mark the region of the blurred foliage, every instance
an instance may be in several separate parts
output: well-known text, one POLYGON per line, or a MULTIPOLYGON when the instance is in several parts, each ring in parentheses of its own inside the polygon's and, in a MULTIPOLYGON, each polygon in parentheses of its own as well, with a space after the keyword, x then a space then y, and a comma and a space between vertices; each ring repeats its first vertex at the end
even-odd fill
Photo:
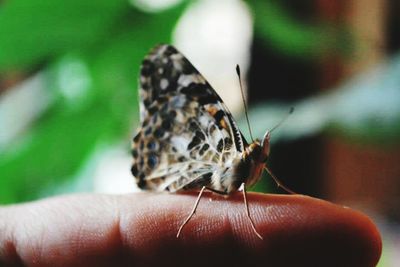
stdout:
POLYGON ((115 1, 99 0, 95 1, 45 1, 22 0, 18 1, 8 1, 2 4, 0 16, 0 34, 1 38, 0 47, 0 64, 2 71, 12 67, 21 68, 28 68, 47 59, 61 55, 69 50, 87 48, 104 39, 113 29, 122 11, 127 9, 127 2, 119 0, 115 1))
MULTIPOLYGON (((94 152, 103 145, 126 141, 128 151, 131 128, 137 123, 138 106, 137 91, 137 78, 140 62, 149 49, 157 43, 170 43, 173 28, 191 1, 186 1, 165 10, 149 13, 142 10, 125 0, 108 1, 104 0, 71 1, 57 0, 15 0, 2 2, 0 6, 0 73, 21 72, 39 76, 44 81, 43 90, 49 95, 51 100, 46 109, 28 129, 0 151, 0 203, 10 203, 35 199, 49 188, 65 184, 84 168, 94 152)), ((278 138, 296 138, 326 129, 331 129, 376 141, 396 139, 398 135, 398 109, 387 109, 382 116, 390 115, 391 121, 382 121, 375 109, 370 109, 371 101, 366 98, 363 105, 353 106, 354 98, 363 99, 361 90, 371 84, 362 80, 333 94, 319 96, 294 104, 297 110, 276 134, 278 138), (353 113, 354 120, 346 122, 341 118, 351 118, 353 113), (333 105, 332 110, 324 109, 333 105)), ((351 35, 343 29, 335 29, 327 25, 307 25, 298 21, 277 1, 246 1, 254 16, 255 35, 274 47, 278 52, 294 57, 314 59, 328 53, 346 53, 351 45, 351 35)), ((272 127, 276 121, 267 122, 267 118, 279 118, 288 110, 286 105, 269 103, 252 110, 251 116, 254 121, 261 122, 252 125, 256 134, 261 136, 268 126, 272 127)), ((395 69, 387 68, 392 71, 388 77, 383 78, 386 82, 381 91, 373 89, 369 92, 376 98, 388 93, 391 97, 390 107, 399 92, 395 69)), ((398 64, 398 58, 393 63, 398 64)))
POLYGON ((33 124, 28 133, 18 140, 19 145, 10 145, 0 152, 0 203, 7 203, 32 199, 40 195, 43 189, 68 179, 82 167, 96 147, 103 142, 110 143, 124 138, 130 140, 128 133, 137 119, 131 114, 137 114, 138 104, 136 89, 138 70, 141 61, 146 52, 157 43, 170 41, 172 29, 186 5, 180 5, 158 14, 146 14, 129 5, 127 1, 42 1, 18 0, 5 2, 0 8, 0 70, 28 70, 41 69, 46 78, 45 89, 53 95, 53 102, 46 112, 33 124))

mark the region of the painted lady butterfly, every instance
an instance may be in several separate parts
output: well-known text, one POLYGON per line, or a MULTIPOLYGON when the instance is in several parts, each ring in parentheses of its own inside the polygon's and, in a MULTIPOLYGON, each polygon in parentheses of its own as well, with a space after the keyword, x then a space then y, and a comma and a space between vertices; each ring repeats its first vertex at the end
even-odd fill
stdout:
POLYGON ((221 194, 228 195, 238 191, 243 191, 246 212, 253 230, 258 237, 262 239, 261 235, 257 232, 249 212, 246 195, 246 187, 254 185, 260 178, 265 168, 279 185, 290 192, 269 171, 266 164, 270 149, 270 131, 266 133, 261 141, 257 140, 250 144, 247 143, 228 110, 222 100, 205 79, 182 54, 171 45, 159 45, 152 50, 142 63, 140 78, 140 114, 141 128, 137 135, 133 138, 132 153, 134 161, 131 170, 139 187, 144 190, 178 192, 188 190, 200 190, 198 197, 192 211, 178 230, 177 238, 181 232, 184 226, 194 214, 202 194, 205 189, 221 194))

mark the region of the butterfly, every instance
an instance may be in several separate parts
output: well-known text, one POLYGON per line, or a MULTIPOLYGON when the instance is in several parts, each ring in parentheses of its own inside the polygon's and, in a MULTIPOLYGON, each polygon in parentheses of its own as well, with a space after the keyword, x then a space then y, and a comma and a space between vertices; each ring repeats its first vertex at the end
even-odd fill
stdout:
MULTIPOLYGON (((254 233, 262 240, 250 215, 247 202, 246 189, 258 182, 264 169, 268 171, 277 184, 290 192, 269 170, 266 165, 270 150, 270 131, 267 131, 263 138, 248 144, 245 139, 228 109, 220 97, 200 73, 177 49, 170 45, 162 44, 152 49, 142 62, 139 81, 140 111, 140 118, 141 128, 133 139, 131 152, 133 157, 131 171, 139 188, 144 190, 157 191, 179 192, 191 190, 199 191, 193 210, 179 228, 177 238, 194 214, 204 191, 208 190, 223 195, 229 195, 242 190, 247 214, 254 233)), ((240 80, 240 71, 237 66, 237 70, 240 80)))

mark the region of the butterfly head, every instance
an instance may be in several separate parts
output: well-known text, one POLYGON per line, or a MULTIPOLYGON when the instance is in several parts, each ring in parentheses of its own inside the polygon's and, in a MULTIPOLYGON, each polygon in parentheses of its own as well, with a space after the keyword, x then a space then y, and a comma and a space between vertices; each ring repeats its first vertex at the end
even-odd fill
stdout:
POLYGON ((270 139, 271 135, 269 131, 267 131, 261 141, 257 138, 253 143, 249 145, 247 152, 247 154, 254 162, 255 163, 259 164, 266 163, 267 160, 270 152, 270 139))
POLYGON ((263 140, 256 140, 247 147, 246 152, 245 161, 249 162, 249 175, 247 179, 247 184, 250 186, 258 182, 260 178, 266 164, 270 151, 270 138, 271 134, 268 130, 262 139, 263 140))

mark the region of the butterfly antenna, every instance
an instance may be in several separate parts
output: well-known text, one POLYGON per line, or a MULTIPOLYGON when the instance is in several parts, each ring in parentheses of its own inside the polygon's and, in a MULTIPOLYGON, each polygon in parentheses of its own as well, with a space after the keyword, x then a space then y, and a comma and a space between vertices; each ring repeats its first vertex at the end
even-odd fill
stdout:
POLYGON ((294 107, 291 107, 289 111, 271 130, 269 130, 270 133, 279 127, 289 116, 290 115, 294 112, 294 107))
POLYGON ((250 136, 252 140, 253 143, 254 141, 254 139, 252 133, 248 116, 248 109, 244 94, 244 90, 243 89, 239 65, 237 63, 236 67, 236 71, 239 79, 239 81, 241 92, 242 98, 245 111, 245 115, 247 122, 248 127, 250 136))

